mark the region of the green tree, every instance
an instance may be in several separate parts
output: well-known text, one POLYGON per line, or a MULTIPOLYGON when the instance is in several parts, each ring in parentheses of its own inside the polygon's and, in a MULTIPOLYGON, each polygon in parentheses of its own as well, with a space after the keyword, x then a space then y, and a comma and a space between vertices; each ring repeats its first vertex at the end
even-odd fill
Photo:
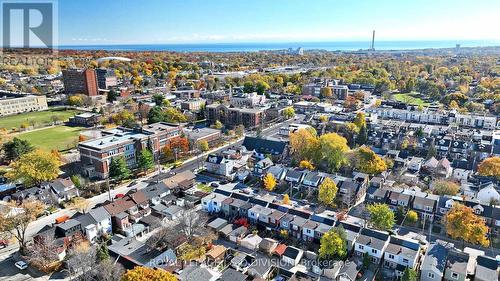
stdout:
POLYGON ((367 210, 369 214, 371 223, 376 229, 387 231, 391 230, 395 222, 394 212, 390 209, 388 205, 376 203, 371 205, 367 206, 367 210))
POLYGON ((437 149, 436 149, 434 141, 432 141, 428 149, 428 150, 427 154, 426 159, 429 159, 436 156, 437 154, 437 149))
POLYGON ((13 162, 9 165, 10 169, 5 175, 10 181, 21 181, 27 186, 38 185, 46 181, 50 181, 57 178, 60 172, 61 161, 51 153, 40 150, 36 150, 22 155, 17 161, 13 162))
POLYGON ((444 180, 438 180, 433 183, 433 190, 435 194, 440 195, 451 195, 453 196, 457 194, 460 190, 460 186, 456 183, 452 181, 444 180))
POLYGON ((4 158, 7 161, 14 161, 24 154, 28 153, 34 150, 34 147, 28 142, 30 141, 20 139, 16 137, 9 141, 3 144, 4 158))
POLYGON ((77 175, 72 175, 70 178, 73 183, 74 184, 76 188, 81 188, 81 181, 79 176, 77 175))
POLYGON ((117 92, 113 89, 109 89, 111 90, 107 93, 107 97, 106 98, 108 102, 112 102, 116 101, 118 96, 119 96, 117 92))
POLYGON ((402 279, 400 280, 405 281, 417 281, 417 272, 413 269, 407 267, 404 271, 403 274, 402 279))
POLYGON ((139 154, 138 157, 137 162, 138 168, 143 170, 145 172, 150 169, 153 168, 154 164, 154 160, 153 153, 148 149, 142 149, 139 154))
POLYGON ((161 107, 157 106, 151 108, 148 114, 148 123, 151 124, 164 121, 163 120, 163 111, 161 107))
POLYGON ((222 129, 224 125, 218 120, 216 120, 213 127, 216 129, 222 129))
POLYGON ((269 84, 267 82, 263 81, 259 81, 256 83, 255 90, 259 95, 265 94, 263 93, 270 88, 269 84))
POLYGON ((130 178, 131 172, 127 165, 125 158, 123 156, 119 156, 111 159, 111 162, 109 168, 109 176, 113 179, 121 181, 122 180, 130 178))
POLYGON ((333 227, 321 237, 320 242, 319 257, 322 259, 332 259, 332 258, 341 260, 345 258, 347 254, 347 241, 346 234, 345 230, 341 227, 333 227))
POLYGON ((163 104, 164 98, 165 100, 164 95, 156 93, 158 94, 154 94, 152 97, 153 103, 154 101, 157 106, 162 106, 163 104))
POLYGON ((320 183, 318 194, 318 201, 323 204, 327 206, 333 207, 335 205, 334 202, 338 189, 338 188, 333 180, 328 177, 327 176, 321 184, 320 183))
POLYGON ((294 117, 295 115, 295 111, 293 107, 288 107, 282 110, 284 111, 282 113, 283 115, 286 119, 290 119, 294 117))
POLYGON ((207 141, 206 140, 202 140, 198 142, 198 146, 201 151, 204 152, 208 151, 209 149, 209 145, 207 141))
POLYGON ((364 126, 362 126, 357 137, 356 141, 359 145, 363 145, 367 143, 368 139, 368 134, 367 129, 365 124, 364 126))
POLYGON ((109 253, 106 243, 101 243, 103 244, 97 247, 97 251, 96 256, 98 261, 101 262, 101 261, 109 259, 110 256, 109 253))

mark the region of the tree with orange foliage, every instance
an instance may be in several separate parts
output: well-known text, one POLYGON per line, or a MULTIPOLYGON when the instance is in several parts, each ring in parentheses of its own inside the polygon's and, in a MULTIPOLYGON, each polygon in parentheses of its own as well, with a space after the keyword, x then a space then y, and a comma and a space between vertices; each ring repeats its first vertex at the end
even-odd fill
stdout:
POLYGON ((285 194, 282 200, 282 203, 286 205, 291 205, 291 201, 288 194, 285 194))

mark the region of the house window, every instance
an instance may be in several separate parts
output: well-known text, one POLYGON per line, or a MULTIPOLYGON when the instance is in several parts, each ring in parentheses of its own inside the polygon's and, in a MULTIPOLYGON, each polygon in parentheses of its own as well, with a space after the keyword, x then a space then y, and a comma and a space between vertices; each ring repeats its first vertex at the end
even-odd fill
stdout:
POLYGON ((394 255, 390 254, 389 253, 389 257, 390 259, 394 259, 394 255))
POLYGON ((403 259, 403 263, 407 263, 406 264, 410 261, 407 259, 403 259))
POLYGON ((458 279, 458 274, 453 272, 452 271, 451 277, 455 279, 458 279))
POLYGON ((377 258, 373 257, 371 259, 373 263, 377 263, 377 258))
POLYGON ((362 245, 358 245, 358 248, 362 250, 364 249, 364 246, 362 245))
POLYGON ((377 250, 373 249, 372 248, 372 253, 377 254, 377 250))
POLYGON ((434 273, 429 272, 428 275, 429 278, 434 279, 435 277, 434 273))
POLYGON ((308 229, 307 228, 307 233, 310 234, 312 232, 308 229))

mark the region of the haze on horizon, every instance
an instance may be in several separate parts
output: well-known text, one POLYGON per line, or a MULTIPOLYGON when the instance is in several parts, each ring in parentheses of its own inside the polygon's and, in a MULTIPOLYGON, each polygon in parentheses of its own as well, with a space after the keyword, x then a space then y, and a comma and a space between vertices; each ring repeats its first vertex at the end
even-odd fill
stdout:
POLYGON ((473 2, 462 0, 450 0, 434 1, 430 0, 410 1, 384 0, 379 1, 317 0, 258 0, 250 1, 216 0, 207 1, 197 0, 172 1, 158 0, 141 1, 137 0, 105 1, 99 0, 59 0, 58 4, 59 18, 59 45, 153 44, 260 42, 354 41, 369 41, 373 29, 377 30, 377 41, 470 40, 500 41, 500 33, 497 16, 500 9, 500 0, 478 0, 473 2))

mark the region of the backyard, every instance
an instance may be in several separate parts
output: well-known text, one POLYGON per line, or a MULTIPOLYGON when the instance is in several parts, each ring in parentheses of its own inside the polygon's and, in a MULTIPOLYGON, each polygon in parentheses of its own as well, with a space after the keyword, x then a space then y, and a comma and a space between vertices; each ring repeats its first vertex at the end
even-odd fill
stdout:
POLYGON ((51 125, 55 121, 66 121, 80 111, 74 110, 58 109, 46 110, 48 111, 32 112, 24 113, 2 117, 0 119, 0 128, 5 128, 6 130, 10 130, 13 128, 19 129, 23 123, 31 127, 42 127, 47 125, 51 125))
POLYGON ((80 131, 83 129, 80 127, 57 126, 44 129, 37 130, 29 132, 21 133, 15 137, 29 141, 30 143, 39 148, 49 151, 55 149, 62 151, 70 149, 75 147, 78 142, 80 131))

